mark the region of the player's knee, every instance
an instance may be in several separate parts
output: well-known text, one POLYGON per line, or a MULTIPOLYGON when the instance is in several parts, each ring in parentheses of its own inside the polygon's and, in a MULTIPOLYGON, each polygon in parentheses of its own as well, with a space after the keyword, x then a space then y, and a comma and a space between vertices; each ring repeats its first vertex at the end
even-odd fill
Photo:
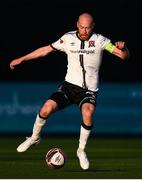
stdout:
POLYGON ((40 115, 43 117, 48 117, 51 113, 55 112, 57 108, 56 104, 53 103, 49 101, 47 101, 43 106, 40 111, 40 115))
POLYGON ((94 111, 94 105, 90 104, 88 105, 83 105, 82 108, 82 115, 87 118, 92 118, 94 111))

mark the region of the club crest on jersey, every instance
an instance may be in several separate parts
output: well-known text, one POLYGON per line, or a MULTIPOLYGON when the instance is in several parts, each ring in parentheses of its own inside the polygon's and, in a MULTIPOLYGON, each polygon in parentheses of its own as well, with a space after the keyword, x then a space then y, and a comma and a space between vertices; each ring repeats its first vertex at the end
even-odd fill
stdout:
POLYGON ((95 47, 95 41, 89 41, 89 47, 95 47))

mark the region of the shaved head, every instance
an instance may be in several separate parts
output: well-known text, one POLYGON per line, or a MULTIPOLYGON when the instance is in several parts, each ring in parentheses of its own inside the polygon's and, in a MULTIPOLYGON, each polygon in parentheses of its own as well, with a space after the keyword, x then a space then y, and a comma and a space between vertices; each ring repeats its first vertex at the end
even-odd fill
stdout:
POLYGON ((91 14, 87 13, 84 13, 80 15, 78 19, 78 22, 85 22, 86 21, 88 23, 93 25, 94 23, 93 16, 92 18, 91 14))
POLYGON ((90 37, 92 33, 92 31, 94 27, 94 20, 92 16, 90 16, 92 15, 88 13, 84 13, 80 15, 77 22, 78 33, 78 37, 79 36, 81 40, 88 40, 90 37))

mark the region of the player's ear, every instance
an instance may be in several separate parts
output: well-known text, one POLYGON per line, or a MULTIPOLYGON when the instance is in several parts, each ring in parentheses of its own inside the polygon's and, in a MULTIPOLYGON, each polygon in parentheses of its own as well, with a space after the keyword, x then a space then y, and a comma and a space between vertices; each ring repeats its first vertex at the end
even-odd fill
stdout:
POLYGON ((77 20, 77 28, 79 28, 79 22, 77 20))
POLYGON ((95 24, 93 21, 92 28, 93 29, 95 25, 95 24))

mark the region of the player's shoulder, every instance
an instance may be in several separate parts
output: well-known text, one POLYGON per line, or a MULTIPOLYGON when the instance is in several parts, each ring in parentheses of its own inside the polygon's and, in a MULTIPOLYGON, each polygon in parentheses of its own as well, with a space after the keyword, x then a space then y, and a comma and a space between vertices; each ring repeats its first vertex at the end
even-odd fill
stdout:
POLYGON ((92 36, 96 38, 105 38, 105 36, 99 33, 97 33, 93 32, 92 36))
POLYGON ((93 33, 93 35, 95 39, 96 40, 101 43, 101 42, 105 42, 108 41, 106 42, 110 41, 110 39, 102 34, 100 33, 93 33))
POLYGON ((68 32, 67 32, 63 35, 66 36, 75 36, 77 31, 70 31, 68 32))

